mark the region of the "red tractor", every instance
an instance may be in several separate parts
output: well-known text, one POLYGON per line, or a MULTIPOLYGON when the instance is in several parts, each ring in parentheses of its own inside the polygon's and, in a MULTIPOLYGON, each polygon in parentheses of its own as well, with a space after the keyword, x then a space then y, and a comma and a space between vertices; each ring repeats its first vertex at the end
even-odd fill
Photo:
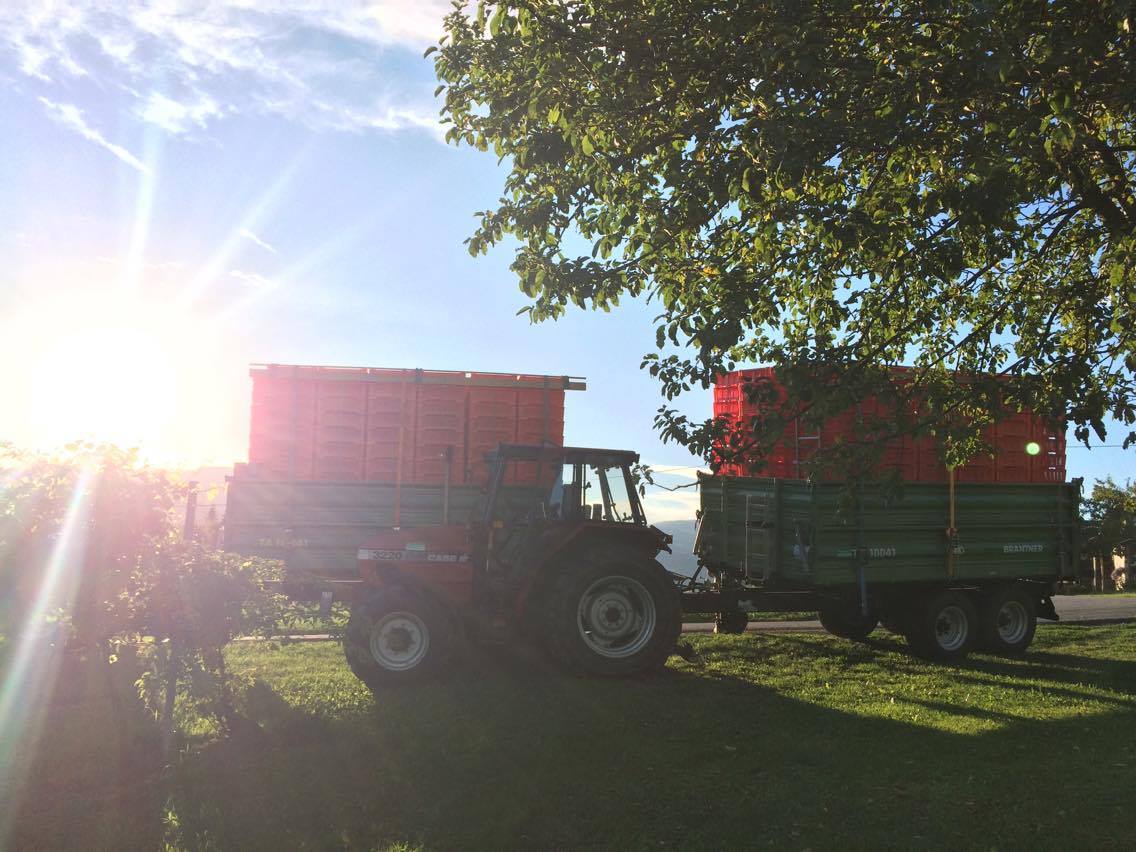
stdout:
POLYGON ((413 679, 439 670, 461 640, 500 642, 523 636, 542 642, 555 658, 577 672, 609 676, 630 675, 661 667, 675 648, 681 625, 681 604, 677 583, 655 558, 663 549, 669 552, 670 536, 647 524, 631 471, 639 456, 631 451, 503 444, 491 457, 491 475, 476 517, 471 523, 389 529, 358 550, 361 585, 354 599, 344 641, 346 658, 354 673, 371 687, 413 679), (536 481, 553 485, 526 490, 504 485, 510 465, 536 466, 536 481))

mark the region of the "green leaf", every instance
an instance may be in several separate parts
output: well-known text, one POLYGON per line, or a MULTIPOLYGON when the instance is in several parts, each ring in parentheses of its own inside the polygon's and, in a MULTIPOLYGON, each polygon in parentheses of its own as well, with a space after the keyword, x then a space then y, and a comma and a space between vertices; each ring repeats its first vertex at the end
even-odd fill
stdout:
POLYGON ((489 25, 490 36, 495 39, 498 35, 507 16, 508 8, 506 4, 501 4, 490 20, 489 25))

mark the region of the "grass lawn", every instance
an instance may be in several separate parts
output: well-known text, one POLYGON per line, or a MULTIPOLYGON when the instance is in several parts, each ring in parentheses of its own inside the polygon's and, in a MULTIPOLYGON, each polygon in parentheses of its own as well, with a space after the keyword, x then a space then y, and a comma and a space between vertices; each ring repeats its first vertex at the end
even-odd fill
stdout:
POLYGON ((337 643, 235 644, 228 654, 231 668, 257 678, 246 709, 262 730, 221 741, 198 724, 175 769, 162 779, 148 722, 125 698, 116 710, 101 673, 77 671, 56 687, 35 752, 15 761, 21 785, 7 840, 10 849, 59 848, 376 849, 399 844, 430 849, 889 848, 1130 848, 1136 804, 1136 626, 1043 626, 1028 657, 1016 662, 978 655, 959 667, 915 661, 882 629, 866 647, 815 634, 689 636, 705 660, 701 666, 673 659, 664 675, 626 683, 565 677, 530 654, 477 654, 451 680, 373 697, 346 671, 337 643))
POLYGON ((344 602, 333 602, 329 617, 321 616, 319 604, 309 604, 293 601, 287 620, 280 626, 280 632, 292 635, 326 634, 341 635, 346 626, 349 616, 349 608, 344 602))

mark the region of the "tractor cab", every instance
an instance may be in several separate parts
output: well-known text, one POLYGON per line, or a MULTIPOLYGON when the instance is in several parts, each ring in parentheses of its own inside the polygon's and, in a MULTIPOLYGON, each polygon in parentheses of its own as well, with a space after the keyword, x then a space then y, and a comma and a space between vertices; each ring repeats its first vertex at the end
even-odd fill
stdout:
POLYGON ((502 497, 502 486, 517 465, 535 467, 535 479, 541 486, 540 502, 532 506, 535 517, 547 522, 577 523, 583 521, 646 526, 646 520, 632 474, 632 466, 639 462, 638 454, 630 451, 572 447, 549 447, 522 445, 501 445, 490 457, 492 476, 488 490, 485 523, 491 523, 502 497))
POLYGON ((670 537, 647 524, 632 471, 640 456, 632 451, 574 447, 552 447, 521 445, 502 445, 490 456, 491 474, 484 511, 474 535, 478 562, 484 569, 488 585, 521 592, 534 581, 543 566, 572 550, 617 546, 649 553, 652 560, 659 551, 668 548, 670 537), (520 464, 525 466, 539 488, 526 496, 507 484, 520 464))

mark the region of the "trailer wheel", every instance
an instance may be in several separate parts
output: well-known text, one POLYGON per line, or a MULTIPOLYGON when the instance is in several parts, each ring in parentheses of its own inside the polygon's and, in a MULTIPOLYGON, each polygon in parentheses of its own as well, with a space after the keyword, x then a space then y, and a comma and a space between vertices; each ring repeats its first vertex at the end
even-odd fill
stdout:
POLYGON ((830 634, 853 641, 860 642, 865 641, 879 623, 875 615, 871 614, 865 617, 858 608, 848 606, 832 605, 822 608, 817 614, 823 628, 830 634))
POLYGON ((980 606, 980 643, 982 648, 992 653, 1012 656, 1023 654, 1032 642, 1035 634, 1037 621, 1036 610, 1033 598, 1021 587, 1009 587, 982 599, 980 606))
POLYGON ((545 599, 545 628, 549 648, 556 659, 577 672, 603 676, 626 676, 661 668, 675 648, 681 628, 681 606, 679 594, 668 574, 658 562, 629 556, 611 561, 588 559, 552 567, 558 573, 545 599))
POLYGON ((906 636, 909 645, 915 654, 928 659, 957 660, 964 658, 977 643, 979 622, 976 608, 967 596, 957 591, 945 591, 915 602, 915 608, 908 621, 906 636))
POLYGON ((716 614, 715 619, 715 628, 714 632, 720 634, 739 634, 744 633, 749 622, 747 612, 740 610, 728 610, 716 614))
POLYGON ((408 589, 395 588, 372 593, 353 605, 344 635, 344 653, 351 671, 371 688, 417 680, 437 671, 451 650, 451 631, 449 621, 443 609, 426 595, 408 589))

